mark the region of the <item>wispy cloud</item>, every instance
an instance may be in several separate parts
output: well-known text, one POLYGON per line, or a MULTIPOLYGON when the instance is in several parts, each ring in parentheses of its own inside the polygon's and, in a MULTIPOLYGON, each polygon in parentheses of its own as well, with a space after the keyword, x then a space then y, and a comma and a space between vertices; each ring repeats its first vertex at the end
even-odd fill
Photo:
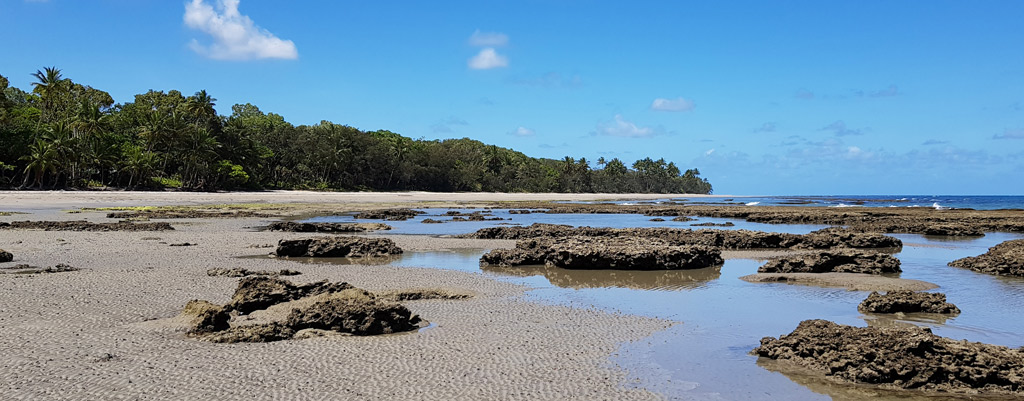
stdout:
POLYGON ((455 132, 454 126, 463 126, 468 125, 468 122, 456 116, 451 116, 446 119, 435 123, 430 126, 432 132, 437 133, 451 133, 455 132))
POLYGON ((815 98, 815 93, 806 89, 799 89, 794 95, 795 98, 800 99, 806 100, 810 100, 815 98))
POLYGON ((274 59, 296 59, 299 55, 292 40, 283 40, 256 25, 248 16, 240 14, 238 8, 239 0, 219 0, 217 9, 202 0, 193 0, 185 5, 184 23, 189 27, 207 33, 213 42, 205 46, 194 40, 190 44, 191 48, 198 53, 212 59, 229 60, 274 59))
POLYGON ((531 137, 536 135, 535 130, 526 127, 520 126, 507 134, 520 137, 531 137))
POLYGON ((847 136, 862 135, 863 133, 861 129, 854 129, 847 127, 846 123, 842 120, 838 120, 820 129, 820 131, 826 131, 831 132, 837 136, 847 136))
POLYGON ((921 144, 925 146, 936 145, 940 145, 949 143, 949 141, 933 139, 928 139, 921 144))
POLYGON ((868 97, 878 98, 879 97, 889 97, 898 96, 902 94, 899 89, 897 85, 889 85, 887 88, 873 91, 869 91, 867 94, 868 97))
POLYGON ((775 132, 777 127, 775 123, 773 122, 765 122, 760 126, 754 129, 753 132, 758 133, 768 133, 775 132))
POLYGON ((632 138, 646 138, 656 136, 664 133, 664 130, 660 128, 644 127, 639 126, 632 122, 626 120, 620 115, 615 115, 613 121, 598 124, 597 129, 593 135, 597 135, 623 137, 632 138))
POLYGON ((1024 139, 1024 129, 1017 129, 1013 130, 1007 129, 1001 134, 993 135, 992 139, 998 139, 996 140, 1007 139, 1024 139))
POLYGON ((476 55, 470 58, 467 63, 469 68, 481 70, 504 67, 508 67, 508 60, 505 56, 498 54, 494 48, 484 48, 476 55))
POLYGON ((539 76, 522 76, 512 77, 507 80, 508 83, 519 85, 532 86, 548 88, 576 88, 583 85, 583 79, 578 75, 574 74, 570 76, 564 76, 560 73, 556 72, 549 72, 539 76))
POLYGON ((681 97, 673 99, 661 98, 656 98, 652 103, 650 107, 651 109, 656 111, 677 112, 684 112, 693 110, 695 106, 694 102, 681 97))
POLYGON ((478 28, 470 37, 468 41, 471 46, 484 47, 499 47, 507 45, 509 39, 507 35, 503 33, 493 32, 481 32, 478 28))

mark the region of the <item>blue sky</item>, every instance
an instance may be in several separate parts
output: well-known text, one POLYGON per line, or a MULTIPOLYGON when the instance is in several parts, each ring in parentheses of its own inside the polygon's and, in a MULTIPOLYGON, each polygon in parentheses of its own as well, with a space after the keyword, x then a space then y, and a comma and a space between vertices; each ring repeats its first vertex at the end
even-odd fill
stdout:
POLYGON ((328 120, 368 130, 387 129, 415 138, 469 137, 543 157, 618 157, 628 162, 647 156, 671 160, 685 168, 697 167, 724 194, 1024 194, 1024 29, 1020 28, 1024 2, 870 1, 685 2, 681 1, 603 2, 597 1, 287 2, 256 0, 48 0, 0 0, 1 73, 22 89, 29 88, 33 71, 54 64, 73 80, 108 91, 120 103, 150 89, 211 92, 222 115, 232 104, 249 102, 299 125, 328 120))

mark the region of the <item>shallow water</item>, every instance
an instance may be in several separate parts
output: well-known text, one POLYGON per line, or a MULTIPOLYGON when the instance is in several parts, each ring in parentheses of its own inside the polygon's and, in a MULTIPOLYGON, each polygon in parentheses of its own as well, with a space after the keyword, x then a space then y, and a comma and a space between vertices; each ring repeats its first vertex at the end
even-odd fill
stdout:
MULTIPOLYGON (((722 267, 687 271, 578 271, 538 266, 506 268, 478 266, 482 248, 440 252, 411 252, 387 262, 400 266, 432 267, 475 272, 532 286, 527 296, 540 302, 595 307, 603 310, 670 319, 681 323, 638 343, 625 344, 613 361, 631 372, 630 384, 664 393, 671 399, 936 399, 906 392, 883 392, 863 387, 842 385, 792 373, 783 374, 773 371, 773 363, 748 354, 763 337, 790 333, 802 319, 824 319, 849 325, 914 324, 930 327, 937 335, 1014 347, 1024 346, 1024 279, 1002 278, 946 266, 948 262, 962 257, 978 255, 1002 241, 1024 237, 1018 234, 990 233, 983 238, 957 239, 911 235, 893 235, 904 241, 904 249, 895 255, 903 263, 900 277, 934 282, 963 313, 944 319, 933 315, 885 316, 859 314, 856 307, 869 293, 782 283, 748 283, 738 278, 755 272, 764 261, 749 259, 728 259, 722 267)), ((494 216, 513 218, 524 225, 534 222, 613 227, 660 226, 688 228, 690 223, 728 219, 703 219, 693 222, 649 222, 650 217, 633 215, 508 215, 506 211, 494 210, 494 216)), ((465 222, 441 224, 423 224, 418 222, 427 215, 405 222, 387 222, 396 228, 390 234, 461 234, 502 222, 465 222)), ((766 225, 733 220, 737 228, 782 232, 806 233, 822 226, 766 225)), ((315 219, 315 221, 346 221, 351 216, 315 219)), ((440 214, 449 209, 435 209, 428 214, 440 214)))

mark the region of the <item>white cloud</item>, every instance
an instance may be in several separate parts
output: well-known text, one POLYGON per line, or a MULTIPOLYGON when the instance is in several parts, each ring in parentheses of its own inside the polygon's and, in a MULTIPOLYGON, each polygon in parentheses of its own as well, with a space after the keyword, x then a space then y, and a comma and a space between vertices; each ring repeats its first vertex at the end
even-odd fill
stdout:
POLYGON ((490 69, 508 66, 508 59, 504 56, 499 54, 492 48, 488 47, 483 49, 475 56, 468 60, 468 66, 472 69, 490 69))
POLYGON ((650 108, 657 111, 680 112, 690 111, 694 109, 695 105, 692 101, 679 97, 680 98, 672 99, 658 98, 653 101, 650 108))
POLYGON ((642 138, 651 137, 663 133, 662 130, 649 127, 641 127, 631 122, 626 120, 620 115, 616 115, 613 121, 599 124, 595 133, 597 135, 613 136, 635 138, 642 138))
POLYGON ((508 134, 521 137, 528 137, 535 136, 536 132, 532 129, 520 126, 516 129, 508 134))
POLYGON ((484 47, 499 47, 507 45, 508 41, 508 37, 506 34, 494 32, 482 32, 478 29, 469 37, 469 43, 471 46, 484 47))
POLYGON ((203 0, 193 0, 185 6, 184 22, 189 27, 207 33, 214 41, 206 47, 195 40, 190 44, 191 48, 198 53, 210 58, 224 60, 277 59, 296 59, 299 55, 292 40, 283 40, 256 25, 248 16, 240 14, 238 10, 239 0, 215 0, 218 6, 217 10, 203 0))

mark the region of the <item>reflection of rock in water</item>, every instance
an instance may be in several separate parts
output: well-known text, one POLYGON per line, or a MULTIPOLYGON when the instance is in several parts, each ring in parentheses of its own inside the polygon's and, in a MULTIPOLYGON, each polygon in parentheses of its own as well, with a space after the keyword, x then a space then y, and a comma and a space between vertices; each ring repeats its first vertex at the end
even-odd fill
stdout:
POLYGON ((698 288, 710 281, 718 279, 721 274, 721 265, 702 269, 659 271, 594 270, 567 269, 541 265, 524 265, 515 267, 481 266, 482 271, 521 277, 538 276, 543 276, 550 282, 558 287, 578 289, 583 288, 597 288, 610 287, 655 290, 677 290, 698 288))
MULTIPOLYGON (((963 395, 923 394, 909 391, 889 390, 871 386, 834 381, 789 363, 761 357, 757 359, 757 365, 769 371, 779 373, 794 382, 816 393, 828 396, 834 401, 889 400, 912 401, 918 400, 925 401, 961 401, 969 398, 963 395)), ((985 400, 1008 400, 1013 398, 996 396, 992 398, 986 397, 985 400)))
POLYGON ((288 261, 295 261, 303 263, 318 264, 354 265, 386 265, 401 259, 402 255, 395 255, 391 256, 367 257, 357 258, 335 257, 322 258, 324 257, 295 257, 287 258, 288 261))
POLYGON ((945 324, 947 320, 953 319, 957 316, 955 315, 928 313, 902 313, 898 314, 870 314, 862 316, 868 327, 894 327, 931 326, 929 325, 937 326, 945 324))

